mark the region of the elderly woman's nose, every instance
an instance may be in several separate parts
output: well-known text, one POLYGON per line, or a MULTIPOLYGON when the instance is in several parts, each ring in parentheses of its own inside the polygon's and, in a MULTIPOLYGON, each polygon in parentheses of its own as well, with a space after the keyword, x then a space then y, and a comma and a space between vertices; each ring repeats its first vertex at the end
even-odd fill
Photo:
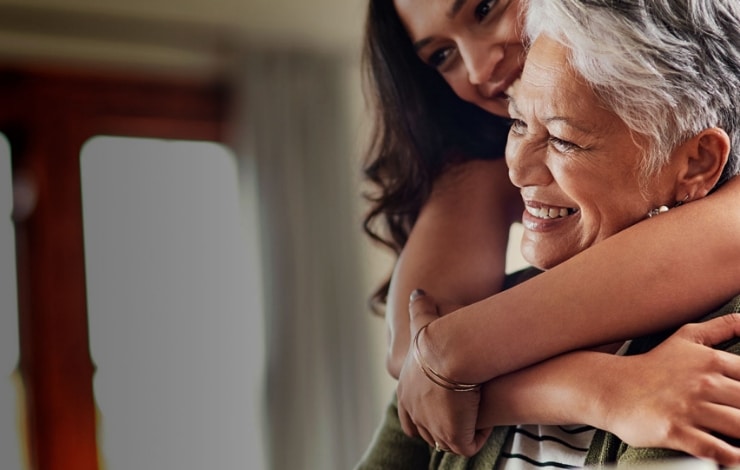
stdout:
POLYGON ((531 145, 515 141, 511 138, 506 149, 506 162, 508 166, 510 179, 515 186, 520 187, 540 185, 546 185, 551 179, 549 172, 544 160, 546 153, 544 148, 535 148, 531 145))
POLYGON ((468 74, 468 80, 473 85, 481 85, 490 82, 498 65, 503 58, 503 47, 496 45, 487 45, 477 41, 463 44, 459 49, 468 74))

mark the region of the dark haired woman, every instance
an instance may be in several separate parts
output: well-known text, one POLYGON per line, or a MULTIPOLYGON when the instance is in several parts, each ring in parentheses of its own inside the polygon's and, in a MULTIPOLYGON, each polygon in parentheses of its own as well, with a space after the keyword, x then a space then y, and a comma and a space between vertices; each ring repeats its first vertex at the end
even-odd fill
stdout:
MULTIPOLYGON (((390 282, 374 296, 378 303, 385 302, 390 334, 388 369, 397 378, 409 351, 408 295, 417 286, 434 295, 444 313, 469 305, 429 325, 424 335, 439 348, 434 367, 461 382, 483 382, 565 352, 649 333, 686 323, 735 295, 740 277, 740 210, 740 180, 735 177, 710 196, 627 229, 537 277, 503 292, 505 251, 510 224, 522 215, 521 199, 508 180, 502 152, 508 130, 504 89, 519 76, 524 60, 520 11, 524 2, 517 0, 370 0, 365 55, 379 117, 365 174, 378 188, 365 228, 400 254, 390 282), (469 357, 480 358, 471 365, 469 357), (454 375, 464 369, 466 376, 454 375)), ((468 451, 476 446, 472 432, 462 448, 468 451)))

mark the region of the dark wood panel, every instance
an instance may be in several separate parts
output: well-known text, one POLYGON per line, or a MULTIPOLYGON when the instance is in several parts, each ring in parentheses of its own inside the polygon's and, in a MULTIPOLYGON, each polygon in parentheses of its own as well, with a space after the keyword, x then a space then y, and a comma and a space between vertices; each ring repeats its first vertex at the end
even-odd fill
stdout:
POLYGON ((81 146, 91 137, 99 134, 224 141, 228 115, 229 93, 225 84, 110 76, 103 72, 51 69, 0 69, 0 131, 5 132, 11 142, 13 174, 27 182, 35 194, 35 205, 29 213, 14 213, 19 294, 20 368, 26 389, 29 457, 33 469, 83 470, 99 468, 92 380, 95 367, 89 351, 86 305, 84 254, 79 156, 81 146))

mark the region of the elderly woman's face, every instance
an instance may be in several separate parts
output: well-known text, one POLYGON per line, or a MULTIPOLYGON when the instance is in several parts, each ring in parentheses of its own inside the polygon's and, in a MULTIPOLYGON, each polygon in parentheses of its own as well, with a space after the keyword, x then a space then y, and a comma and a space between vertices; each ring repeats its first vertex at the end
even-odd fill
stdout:
POLYGON ((641 194, 639 178, 642 153, 624 122, 602 106, 600 101, 583 80, 566 63, 567 48, 544 36, 537 39, 531 47, 521 79, 509 90, 510 98, 509 111, 514 121, 509 135, 506 156, 512 182, 520 188, 526 209, 523 215, 524 234, 522 242, 522 252, 526 260, 539 268, 548 269, 606 238, 644 218, 649 210, 672 199, 673 180, 665 169, 650 182, 649 195, 641 194))
POLYGON ((514 80, 520 76, 525 55, 521 35, 522 20, 520 0, 393 0, 396 10, 421 60, 437 70, 460 98, 497 115, 506 116, 507 104, 504 92, 514 80))

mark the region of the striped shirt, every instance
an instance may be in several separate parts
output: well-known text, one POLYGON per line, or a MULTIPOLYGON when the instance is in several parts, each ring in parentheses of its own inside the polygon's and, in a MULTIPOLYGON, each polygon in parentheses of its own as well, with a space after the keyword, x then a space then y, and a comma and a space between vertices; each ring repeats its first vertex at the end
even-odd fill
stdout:
MULTIPOLYGON (((584 425, 558 426, 554 425, 520 425, 515 428, 513 436, 507 443, 502 452, 496 470, 533 470, 545 468, 575 469, 584 467, 588 451, 595 432, 595 427, 584 425)), ((632 341, 625 341, 615 354, 624 355, 632 341)))
POLYGON ((546 468, 554 469, 558 468, 567 469, 580 468, 584 466, 587 453, 595 431, 594 427, 581 425, 559 426, 549 425, 521 425, 516 427, 513 436, 509 441, 502 452, 496 470, 530 470, 546 468))

